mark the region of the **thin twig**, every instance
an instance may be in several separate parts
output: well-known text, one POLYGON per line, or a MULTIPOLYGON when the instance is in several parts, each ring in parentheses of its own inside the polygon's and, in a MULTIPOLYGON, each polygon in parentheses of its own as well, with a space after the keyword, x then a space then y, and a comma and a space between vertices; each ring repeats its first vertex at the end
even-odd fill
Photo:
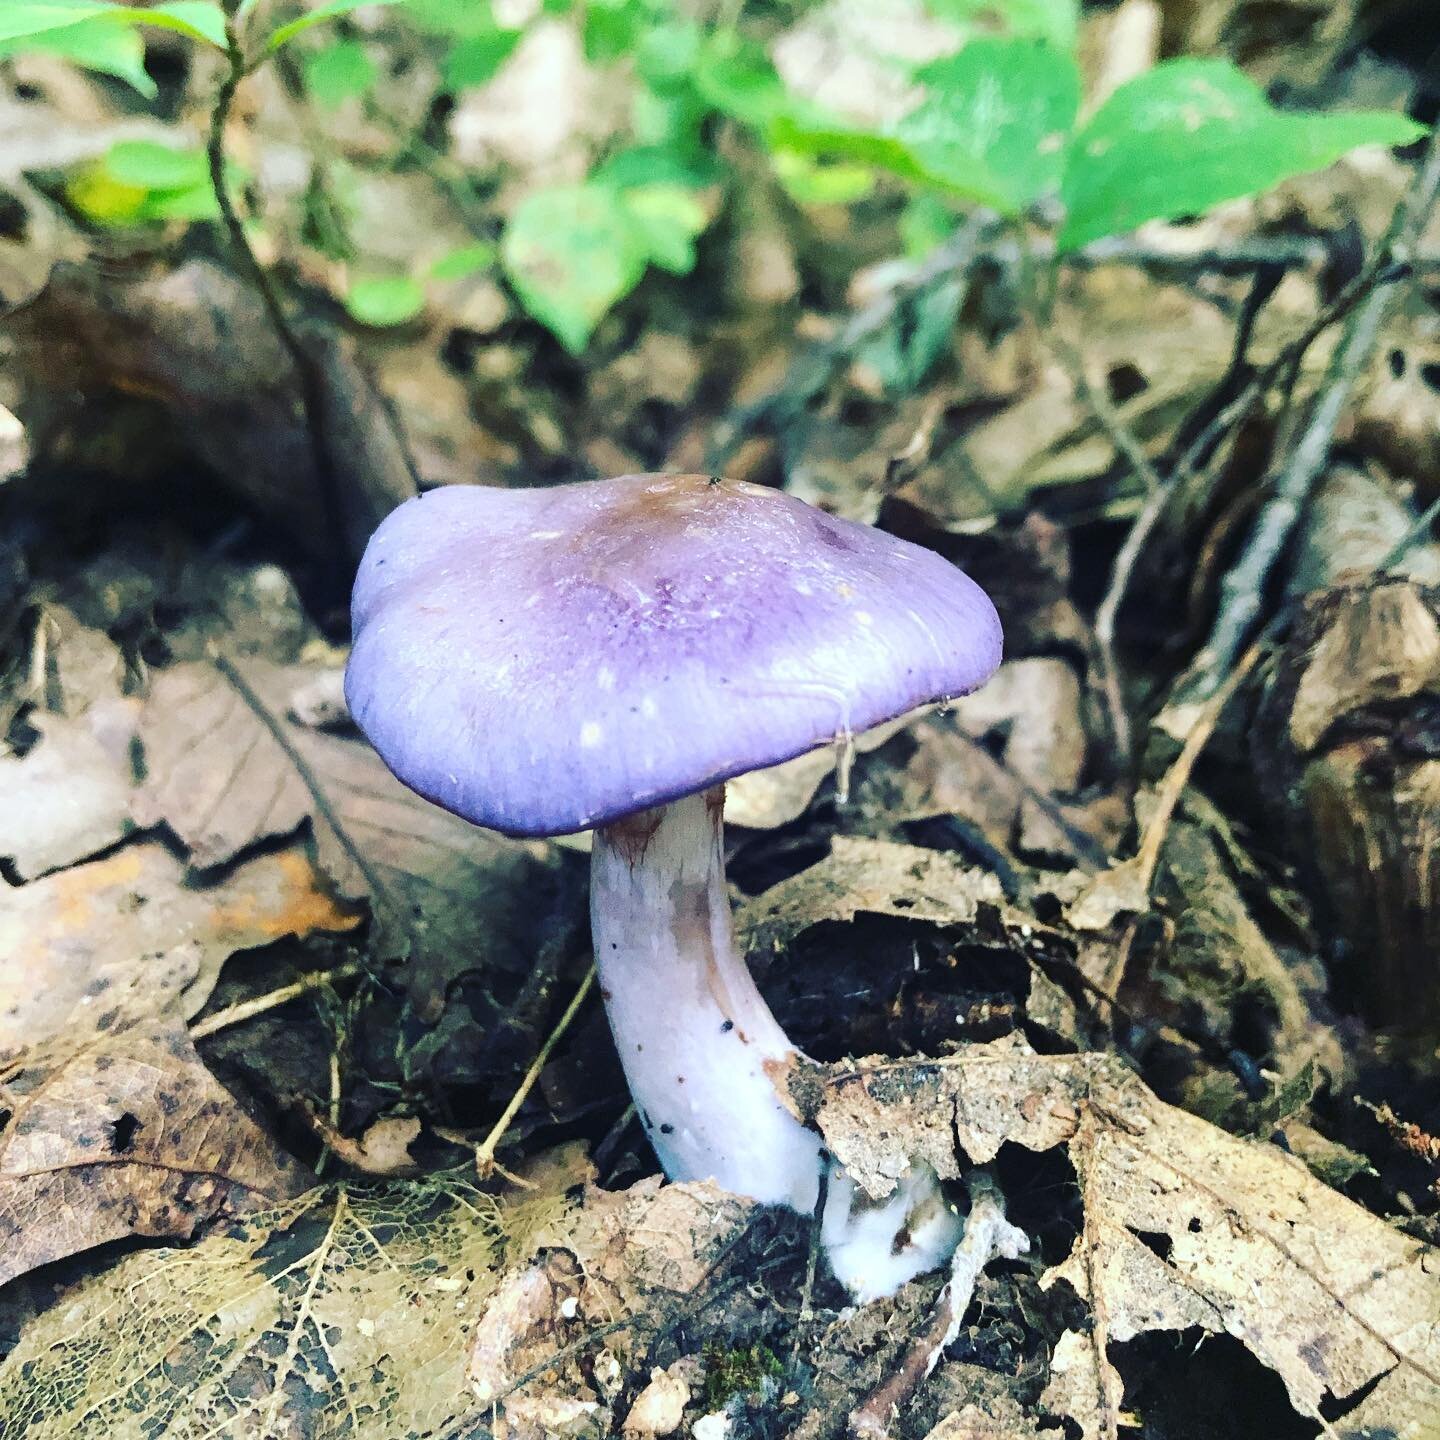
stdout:
MULTIPOLYGON (((1269 578, 1292 535, 1328 457, 1335 430, 1357 379, 1369 360, 1393 299, 1393 287, 1378 284, 1351 316, 1300 436, 1273 482, 1273 493, 1260 512, 1243 555, 1223 580, 1218 613, 1208 641, 1197 662, 1193 694, 1200 699, 1215 692, 1251 633, 1260 615, 1269 578)), ((1440 135, 1438 131, 1407 195, 1398 207, 1378 252, 1389 264, 1407 266, 1440 189, 1440 135)))
POLYGON ((860 345, 884 328, 903 302, 969 272, 983 244, 995 234, 1000 223, 989 211, 976 213, 904 279, 845 321, 833 337, 803 352, 790 366, 778 387, 729 416, 708 448, 706 467, 718 474, 748 435, 762 424, 782 424, 801 410, 809 400, 820 392, 860 345))
POLYGON ((1408 530, 1391 548, 1376 567, 1378 573, 1382 573, 1396 567, 1413 546, 1431 535, 1435 522, 1440 516, 1440 498, 1437 498, 1418 516, 1408 530))
MULTIPOLYGON (((1046 342, 1066 370, 1081 401, 1087 405, 1113 445, 1146 487, 1146 506, 1130 531, 1133 537, 1150 510, 1158 519, 1168 487, 1138 440, 1102 394, 1090 383, 1081 353, 1066 340, 1052 333, 1046 342)), ((1129 770, 1133 740, 1115 649, 1115 615, 1101 609, 1094 629, 1100 665, 1102 686, 1118 768, 1122 773, 1129 770), (1100 620, 1104 618, 1107 622, 1102 631, 1100 620)), ((1142 546, 1153 524, 1154 520, 1147 522, 1138 542, 1142 546)))
POLYGON ((326 530, 324 553, 328 556, 335 581, 342 577, 345 566, 345 528, 339 474, 328 439, 324 378, 318 363, 305 347, 287 315, 272 276, 262 266, 250 243, 225 174, 225 135, 239 86, 255 66, 247 63, 235 18, 227 16, 225 23, 227 69, 211 115, 207 145, 208 169, 221 219, 237 261, 258 294, 272 328, 296 372, 309 448, 326 530))
POLYGON ((216 649, 211 652, 212 663, 237 692, 244 703, 265 727, 291 764, 310 795, 314 805, 317 819, 327 827, 366 883, 373 910, 384 910, 393 922, 398 923, 405 914, 376 868, 350 836, 317 775, 292 742, 284 727, 234 663, 222 652, 216 649))
MULTIPOLYGON (((1173 497, 1198 477, 1209 474, 1223 457, 1222 441, 1262 400, 1283 375, 1293 372, 1319 337, 1385 280, 1388 266, 1379 254, 1362 271, 1224 405, 1192 441, 1164 477, 1160 486, 1151 489, 1113 561, 1110 582, 1095 617, 1094 628, 1102 665, 1102 678, 1118 692, 1118 660, 1116 649, 1118 618, 1141 556, 1173 497)), ((1243 362, 1244 344, 1238 342, 1230 374, 1243 362)), ((1118 702, 1109 694, 1106 701, 1113 706, 1118 702)))
POLYGON ((1204 703, 1192 722, 1180 751, 1156 789, 1156 805, 1146 825, 1136 852, 1135 863, 1145 894, 1149 894, 1176 809, 1197 763, 1229 702, 1267 648, 1263 638, 1256 641, 1204 703))
POLYGON ((191 1040, 200 1040, 269 1012, 306 995, 325 988, 338 981, 368 973, 368 967, 359 961, 342 964, 326 971, 314 972, 292 983, 245 1001, 235 1003, 193 1023, 188 1029, 191 1040))
POLYGON ((477 1173, 482 1180, 487 1178, 495 1164, 494 1154, 514 1118, 538 1080, 556 1045, 566 1032, 595 984, 596 972, 592 964, 566 1010, 540 1048, 515 1093, 486 1137, 476 1148, 474 1161, 477 1173))

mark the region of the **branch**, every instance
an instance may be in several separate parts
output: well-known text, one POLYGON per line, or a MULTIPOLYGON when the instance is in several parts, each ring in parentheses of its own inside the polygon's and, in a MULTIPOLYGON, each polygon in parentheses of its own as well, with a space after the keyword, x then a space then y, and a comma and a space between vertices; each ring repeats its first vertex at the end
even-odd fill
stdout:
POLYGON ((952 279, 967 274, 977 260, 983 243, 995 237, 1001 222, 987 210, 974 215, 905 278, 847 320, 833 337, 805 351, 792 363, 777 388, 735 412, 721 426, 707 453, 706 468, 719 474, 746 437, 764 423, 785 423, 831 382, 834 375, 860 345, 884 328, 902 303, 952 279))
MULTIPOLYGON (((1223 581, 1219 610, 1207 644, 1196 660, 1190 698, 1204 699, 1214 694, 1248 640, 1260 614, 1267 583, 1298 522, 1328 458, 1334 433, 1358 377, 1369 361, 1394 297, 1394 286, 1376 284, 1350 318, 1302 432, 1273 483, 1273 493, 1261 511, 1243 555, 1223 581)), ((1415 246, 1432 210, 1440 184, 1440 134, 1435 133, 1411 189, 1396 210, 1379 252, 1385 270, 1398 266, 1409 272, 1415 246)))

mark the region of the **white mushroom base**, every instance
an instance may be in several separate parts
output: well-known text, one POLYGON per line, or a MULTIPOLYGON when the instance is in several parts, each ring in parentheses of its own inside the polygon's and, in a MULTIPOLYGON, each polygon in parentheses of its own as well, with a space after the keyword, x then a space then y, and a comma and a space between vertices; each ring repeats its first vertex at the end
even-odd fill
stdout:
MULTIPOLYGON (((598 977, 620 1057, 643 1126, 668 1177, 678 1180, 711 1180, 735 1194, 813 1214, 825 1160, 819 1135, 798 1121, 782 1103, 771 1075, 794 1059, 797 1052, 765 1002, 734 946, 722 844, 723 786, 635 815, 594 832, 590 909, 598 977)), ((862 1301, 889 1294, 911 1278, 947 1261, 963 1230, 929 1166, 918 1165, 885 1202, 869 1203, 841 1168, 834 1171, 821 1231, 836 1276, 862 1301)))

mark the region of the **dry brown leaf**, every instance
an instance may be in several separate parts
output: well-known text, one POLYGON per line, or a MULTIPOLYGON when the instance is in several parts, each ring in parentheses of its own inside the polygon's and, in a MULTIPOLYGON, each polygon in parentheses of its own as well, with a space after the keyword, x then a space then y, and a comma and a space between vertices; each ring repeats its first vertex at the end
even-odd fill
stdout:
POLYGON ((947 1415, 930 1431, 924 1440, 1039 1440, 1042 1435, 1034 1420, 1027 1416, 1016 1402, 1007 1398, 999 1398, 987 1404, 968 1403, 960 1410, 947 1415))
POLYGON ((804 931, 824 921, 849 921, 862 912, 942 924, 973 923, 982 904, 1000 907, 1004 899, 998 879, 988 871, 968 867, 949 853, 872 839, 836 835, 830 855, 802 873, 781 882, 745 904, 737 913, 737 929, 748 952, 784 948, 804 931))
MULTIPOLYGON (((1037 1150, 1065 1144, 1080 1180, 1086 1220, 1071 1257, 1047 1276, 1048 1285, 1067 1280, 1092 1307, 1093 1331, 1066 1334, 1055 1353, 1046 1404, 1079 1422, 1086 1437, 1116 1435, 1121 1387, 1107 1348, 1149 1331, 1191 1328, 1231 1334, 1280 1375, 1297 1412, 1318 1420, 1321 1409, 1356 1401, 1344 1417, 1347 1434, 1380 1425, 1402 1440, 1433 1436, 1440 1405, 1440 1253, 1389 1226, 1317 1180, 1298 1161, 1266 1143, 1240 1139, 1158 1100, 1114 1056, 1037 1056, 1012 1040, 929 1062, 868 1061, 823 1068, 817 1121, 834 1153, 867 1189, 884 1194, 911 1155, 925 1156, 944 1176, 957 1174, 956 1142, 970 1161, 985 1162, 1006 1142, 1037 1150)), ((801 1088, 814 1095, 812 1074, 801 1088)))
POLYGON ((992 843, 1003 850, 1076 858, 1075 824, 1067 820, 1063 803, 1078 787, 1087 751, 1079 682, 1072 668, 1063 660, 1037 656, 1005 663, 981 691, 951 703, 950 714, 930 717, 914 728, 915 749, 900 775, 881 782, 898 788, 885 807, 897 820, 956 814, 978 826, 992 843), (997 756, 986 742, 993 740, 1001 746, 997 756))
POLYGON ((22 880, 29 880, 98 853, 123 839, 134 828, 129 811, 133 776, 128 750, 138 710, 137 702, 117 699, 97 702, 85 714, 72 719, 36 712, 29 719, 42 738, 23 757, 0 759, 0 792, 5 798, 7 816, 0 846, 22 880))
POLYGON ((851 737, 848 745, 840 743, 807 752, 777 766, 746 773, 727 782, 725 796, 725 823, 755 829, 772 829, 791 822, 804 813, 824 780, 839 769, 848 785, 848 770, 856 755, 873 752, 930 710, 926 708, 851 737))
POLYGON ((191 1016, 204 1005, 225 959, 237 950, 262 945, 286 935, 352 929, 359 915, 338 905, 323 889, 309 861, 299 850, 258 856, 234 868, 212 886, 189 883, 182 866, 162 843, 133 842, 104 859, 59 872, 17 888, 0 886, 0 1059, 63 1034, 73 1039, 114 1025, 122 1014, 191 1016))
POLYGON ((260 839, 289 832, 309 819, 320 865, 344 897, 371 901, 381 953, 398 954, 408 947, 422 976, 431 965, 453 975, 458 957, 469 968, 527 969, 533 964, 536 887, 555 882, 560 859, 548 845, 507 840, 448 814, 398 783, 370 747, 353 737, 298 725, 287 718, 295 691, 314 677, 310 670, 247 661, 176 666, 157 675, 139 727, 150 776, 136 804, 143 823, 166 822, 203 868, 226 862, 260 839))
POLYGON ((0 1284, 39 1266, 110 1241, 132 1236, 185 1238, 217 1216, 272 1205, 300 1193, 313 1178, 250 1120, 202 1064, 182 1025, 169 1022, 101 1036, 77 1048, 39 1054, 6 1069, 0 1079, 0 1279, 0 1284))
POLYGON ((67 606, 50 603, 42 607, 36 627, 31 670, 40 672, 40 687, 33 699, 46 710, 69 718, 79 716, 94 703, 118 698, 125 675, 125 659, 120 649, 104 630, 86 623, 67 606))

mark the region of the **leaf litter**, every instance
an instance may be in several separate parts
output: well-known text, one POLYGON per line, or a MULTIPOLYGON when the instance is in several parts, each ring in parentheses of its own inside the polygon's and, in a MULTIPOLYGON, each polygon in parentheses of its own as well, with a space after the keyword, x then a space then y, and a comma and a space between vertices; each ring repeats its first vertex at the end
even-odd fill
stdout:
MULTIPOLYGON (((1063 268, 1049 330, 1029 314, 1006 240, 912 293, 918 262, 873 254, 874 199, 854 210, 755 192, 713 244, 723 325, 665 276, 600 325, 585 357, 560 357, 494 276, 427 291, 403 330, 334 336, 354 274, 469 241, 489 198, 456 193, 441 150, 413 169, 367 170, 392 141, 380 111, 354 104, 322 123, 343 168, 301 178, 273 75, 265 103, 234 122, 262 155, 256 233, 310 288, 303 316, 346 467, 346 543, 416 484, 700 466, 715 435, 734 440, 730 469, 915 537, 963 563, 997 595, 1013 656, 995 685, 945 714, 735 786, 737 927, 777 1013, 819 1058, 791 1075, 795 1104, 877 1196, 920 1154, 951 1178, 988 1166, 1035 1237, 1030 1260, 997 1265, 894 1433, 916 1438, 1151 1433, 1136 1366, 1174 1390, 1180 1362, 1142 1349, 1146 1336, 1227 1337, 1282 1384, 1290 1410, 1330 1434, 1429 1437, 1440 1409, 1430 1064, 1327 982, 1367 951, 1369 916, 1426 903, 1434 648, 1389 649, 1434 627, 1425 545, 1389 561, 1432 496, 1434 310, 1417 286, 1364 375, 1281 589, 1296 596, 1391 565, 1391 580, 1320 599, 1215 721, 1205 761, 1165 788, 1196 711, 1167 693, 1208 618, 1268 461, 1333 356, 1333 327, 1292 348, 1349 272, 1342 233, 1376 241, 1410 177, 1405 163, 1375 154, 1127 242, 1143 263, 1063 268), (318 246, 305 227, 350 184, 365 216, 412 212, 364 256, 318 246), (1121 535, 1149 512, 1155 524, 1125 580, 1110 654, 1090 615, 1121 535), (1188 472, 1174 457, 1252 375, 1283 374, 1188 472), (1279 270, 1209 268, 1186 257, 1265 246, 1279 270), (1132 756, 1117 734, 1109 662, 1140 743, 1132 756), (792 386, 806 336, 821 340, 820 379, 792 386), (873 304, 894 319, 827 350, 873 304), (1356 843, 1309 851, 1317 816, 1356 843), (275 220, 308 184, 304 225, 275 220)), ((253 292, 210 258, 141 255, 116 272, 38 174, 140 130, 62 65, 24 62, 31 99, 4 98, 18 126, 0 274, 8 302, 4 391, 33 459, 3 499, 46 520, 4 572, 1 784, 25 814, 0 837, 1 1214, 23 1226, 10 1266, 48 1265, 57 1287, 0 1367, 6 1434, 519 1435, 641 1433, 837 1436, 936 1314, 935 1277, 856 1314, 807 1266, 803 1228, 704 1189, 656 1184, 599 1023, 577 1023, 495 1152, 517 1184, 467 1178, 469 1136, 484 1133, 581 978, 580 869, 564 847, 517 844, 467 828, 403 791, 350 731, 334 681, 344 657, 306 618, 328 534, 292 369, 253 292), (169 495, 177 472, 215 482, 225 529, 106 526, 115 496, 169 495), (419 1178, 316 1186, 281 1143, 332 1173, 419 1178), (258 1124, 184 1039, 193 1021, 209 1067, 262 1102, 258 1124), (143 1236, 176 1243, 119 1258, 89 1248, 143 1236), (580 1136, 544 1166, 556 1133, 580 1136)), ((620 131, 625 108, 569 22, 547 16, 498 86, 471 86, 429 138, 487 165, 506 214, 548 173, 574 181, 620 131)), ((1357 77, 1333 68, 1351 30, 1303 4, 1272 28, 1249 5, 1165 7, 1165 44, 1244 48, 1252 76, 1357 77)), ((781 36, 775 54, 823 84, 873 54, 839 4, 781 36)), ((1080 22, 1108 87, 1158 57, 1157 29, 1134 3, 1080 22)), ((1383 929, 1389 1016, 1419 1009, 1406 920, 1383 929)), ((397 114, 428 100, 423 62, 382 82, 397 114)), ((386 23, 362 11, 346 41, 380 53, 386 23)), ((929 59, 934 16, 895 25, 929 59)), ((1398 83, 1376 50, 1368 84, 1398 83)))

